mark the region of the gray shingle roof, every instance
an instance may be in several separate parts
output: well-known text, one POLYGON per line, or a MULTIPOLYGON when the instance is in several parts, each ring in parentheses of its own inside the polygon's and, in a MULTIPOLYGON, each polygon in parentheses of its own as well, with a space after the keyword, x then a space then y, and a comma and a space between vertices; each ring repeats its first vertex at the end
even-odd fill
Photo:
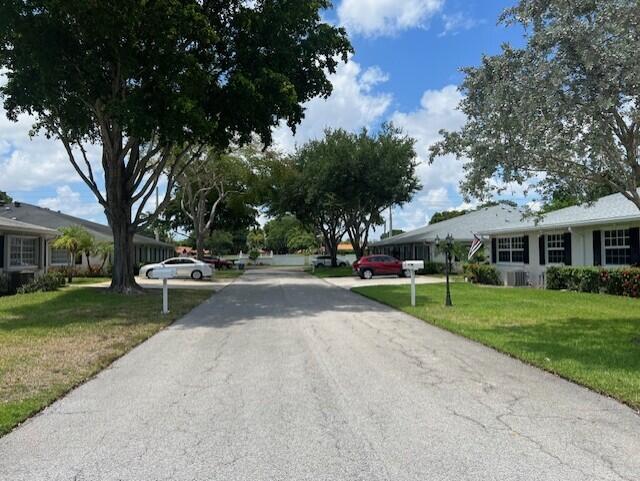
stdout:
POLYGON ((21 233, 29 233, 40 234, 50 236, 55 236, 60 233, 56 230, 27 223, 22 222, 8 218, 0 217, 0 231, 5 231, 21 233))
POLYGON ((583 226, 608 224, 621 222, 640 221, 640 210, 630 201, 621 194, 613 194, 601 198, 593 203, 569 207, 548 213, 540 217, 528 217, 516 225, 502 228, 496 227, 483 229, 481 233, 488 234, 538 230, 545 230, 583 226))
MULTIPOLYGON (((37 226, 41 226, 56 230, 62 227, 74 225, 78 225, 82 226, 90 232, 97 240, 106 241, 113 241, 112 231, 110 227, 49 209, 25 203, 16 203, 0 206, 0 217, 28 223, 37 226)), ((142 235, 136 234, 134 237, 134 242, 140 244, 167 247, 173 248, 173 246, 142 235)))
POLYGON ((521 210, 505 204, 482 208, 467 214, 408 232, 371 244, 373 246, 380 246, 412 243, 430 241, 434 241, 436 237, 444 238, 450 233, 457 241, 471 241, 478 232, 484 229, 506 227, 518 224, 522 218, 521 210))

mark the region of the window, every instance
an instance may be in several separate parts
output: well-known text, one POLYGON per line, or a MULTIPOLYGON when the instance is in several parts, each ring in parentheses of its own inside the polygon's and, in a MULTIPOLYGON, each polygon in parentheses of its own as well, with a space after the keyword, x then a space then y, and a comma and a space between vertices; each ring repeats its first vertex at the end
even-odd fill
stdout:
POLYGON ((503 263, 524 263, 524 237, 512 237, 510 238, 498 238, 498 243, 497 247, 498 251, 498 262, 503 263))
POLYGON ((68 265, 69 261, 70 253, 65 249, 57 249, 51 248, 51 265, 68 265))
POLYGON ((10 237, 9 262, 9 267, 30 267, 37 266, 38 262, 38 238, 14 237, 10 237))
POLYGON ((561 234, 552 234, 547 236, 547 258, 549 264, 560 264, 564 263, 564 236, 561 234))
POLYGON ((604 231, 605 265, 629 265, 631 261, 630 234, 628 229, 619 229, 615 230, 604 231))

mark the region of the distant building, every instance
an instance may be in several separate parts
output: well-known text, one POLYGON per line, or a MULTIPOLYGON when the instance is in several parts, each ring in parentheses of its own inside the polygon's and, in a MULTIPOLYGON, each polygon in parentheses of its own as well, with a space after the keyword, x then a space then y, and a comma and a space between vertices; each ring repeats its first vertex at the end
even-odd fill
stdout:
MULTIPOLYGON (((65 250, 55 249, 51 246, 53 238, 59 234, 58 228, 78 225, 84 227, 98 241, 108 241, 113 242, 112 232, 110 227, 49 209, 21 202, 14 202, 9 204, 0 205, 0 220, 17 221, 21 223, 25 223, 37 228, 44 228, 48 234, 43 236, 44 243, 41 249, 41 261, 43 269, 49 266, 69 266, 69 252, 65 250)), ((135 263, 158 262, 174 256, 174 246, 137 233, 134 237, 135 257, 135 263)), ((74 263, 80 268, 87 267, 85 253, 79 255, 74 263)), ((11 238, 25 237, 11 234, 11 238)), ((92 264, 98 263, 99 259, 93 259, 92 264)))
POLYGON ((480 232, 490 238, 491 261, 500 272, 506 285, 523 285, 544 286, 546 270, 549 266, 596 266, 606 268, 614 268, 640 264, 640 210, 620 193, 600 198, 596 203, 569 207, 548 213, 538 218, 532 218, 507 226, 484 227, 480 232))
POLYGON ((500 204, 495 206, 482 208, 464 215, 413 230, 370 244, 369 249, 374 254, 390 255, 402 260, 423 260, 427 262, 445 262, 444 255, 436 250, 436 238, 445 239, 449 234, 453 236, 454 240, 467 248, 472 244, 475 234, 488 229, 506 228, 519 224, 523 215, 520 209, 506 204, 500 204))

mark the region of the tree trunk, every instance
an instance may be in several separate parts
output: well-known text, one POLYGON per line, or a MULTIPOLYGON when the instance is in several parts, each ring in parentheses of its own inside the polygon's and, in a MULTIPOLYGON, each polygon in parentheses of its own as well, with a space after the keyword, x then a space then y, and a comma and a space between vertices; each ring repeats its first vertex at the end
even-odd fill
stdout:
POLYGON ((199 260, 203 260, 204 256, 204 251, 205 235, 206 233, 199 229, 196 233, 196 243, 197 259, 199 260))
POLYGON ((108 208, 105 212, 114 237, 114 251, 111 290, 118 293, 130 294, 143 291, 135 280, 135 249, 133 240, 135 229, 131 223, 131 204, 121 196, 118 191, 121 187, 115 182, 111 176, 107 176, 107 198, 108 208))

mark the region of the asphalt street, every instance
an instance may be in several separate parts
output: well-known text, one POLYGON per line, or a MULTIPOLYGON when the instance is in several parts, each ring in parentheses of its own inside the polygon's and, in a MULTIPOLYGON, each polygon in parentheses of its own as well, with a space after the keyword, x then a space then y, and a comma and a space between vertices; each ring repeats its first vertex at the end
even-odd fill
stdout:
POLYGON ((640 416, 619 403, 303 273, 278 270, 251 271, 178 322, 129 353, 106 370, 0 440, 0 479, 10 481, 98 480, 103 481, 308 480, 549 481, 640 480, 640 416))

